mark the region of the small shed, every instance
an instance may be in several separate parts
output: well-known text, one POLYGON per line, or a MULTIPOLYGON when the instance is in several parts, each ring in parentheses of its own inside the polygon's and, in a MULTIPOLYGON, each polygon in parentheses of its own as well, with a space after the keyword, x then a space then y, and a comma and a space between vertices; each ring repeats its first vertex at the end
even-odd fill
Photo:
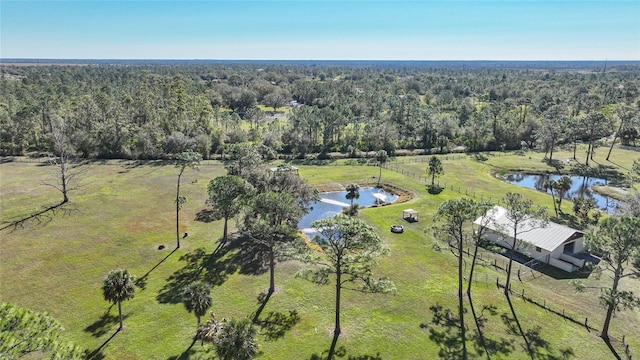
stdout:
POLYGON ((415 210, 411 209, 407 209, 402 211, 402 218, 407 221, 412 222, 417 222, 419 219, 419 212, 415 210))

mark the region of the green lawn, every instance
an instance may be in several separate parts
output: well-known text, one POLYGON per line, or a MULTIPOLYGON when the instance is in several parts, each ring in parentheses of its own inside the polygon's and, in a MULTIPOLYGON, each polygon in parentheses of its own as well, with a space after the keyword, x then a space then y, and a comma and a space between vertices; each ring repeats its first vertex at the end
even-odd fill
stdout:
MULTIPOLYGON (((49 312, 65 326, 64 336, 91 351, 96 359, 189 359, 212 358, 212 349, 191 342, 197 319, 180 304, 179 286, 197 277, 213 283, 213 310, 218 318, 252 317, 261 305, 256 298, 268 287, 268 274, 252 262, 250 256, 236 242, 217 255, 212 253, 222 232, 222 221, 206 223, 193 220, 204 205, 208 180, 225 173, 223 166, 211 161, 198 171, 186 170, 182 190, 188 201, 181 213, 182 231, 190 234, 175 253, 175 188, 178 169, 153 163, 144 165, 123 161, 111 161, 90 166, 83 188, 71 194, 72 203, 66 209, 18 228, 2 230, 0 244, 0 301, 49 312), (126 330, 113 336, 117 326, 117 310, 102 299, 101 283, 108 270, 123 267, 145 280, 133 299, 123 304, 126 330), (202 257, 192 256, 202 247, 202 257), (168 249, 157 250, 161 243, 168 249)), ((338 342, 345 359, 352 358, 427 359, 443 356, 459 341, 457 329, 445 322, 434 323, 443 310, 457 313, 456 258, 431 236, 432 215, 442 201, 469 193, 478 197, 498 199, 508 191, 517 191, 543 205, 551 206, 551 196, 504 183, 490 174, 517 163, 531 168, 542 167, 538 154, 494 156, 483 162, 465 157, 443 159, 446 174, 438 180, 448 187, 438 195, 427 194, 424 181, 391 170, 382 171, 382 180, 408 190, 415 195, 411 202, 363 210, 360 216, 379 230, 380 237, 391 247, 391 255, 381 259, 375 273, 393 279, 399 292, 395 295, 371 295, 344 291, 342 316, 343 332, 338 342), (388 226, 401 222, 401 211, 407 208, 420 210, 420 222, 405 224, 404 234, 391 234, 388 226)), ((514 313, 494 282, 505 275, 488 264, 479 268, 472 301, 491 359, 529 359, 523 339, 515 329, 514 312, 540 358, 561 359, 563 353, 572 353, 575 359, 614 357, 596 333, 515 296, 511 297, 514 313)), ((276 267, 276 291, 260 314, 260 347, 263 359, 316 359, 328 350, 333 333, 333 288, 314 285, 293 276, 302 265, 288 261, 276 267)), ((0 165, 1 221, 12 221, 59 202, 62 196, 40 182, 48 177, 51 168, 32 163, 8 163, 0 165)), ((514 291, 546 302, 548 307, 582 320, 588 316, 589 325, 600 328, 604 313, 598 306, 596 292, 575 294, 566 276, 556 278, 539 274, 514 282, 514 291)), ((377 181, 377 166, 346 166, 342 160, 328 165, 298 165, 301 175, 315 186, 377 181)), ((610 333, 618 339, 625 333, 635 356, 639 355, 640 311, 624 311, 615 317, 610 333)), ((469 357, 485 358, 468 301, 466 317, 469 357)), ((398 159, 389 163, 401 170, 425 176, 426 163, 417 158, 398 159)), ((628 167, 638 153, 616 150, 615 161, 628 167)), ((596 280, 592 274, 582 274, 591 285, 603 284, 607 277, 596 280)), ((638 282, 627 281, 625 287, 638 289, 638 282)), ((487 263, 498 257, 485 253, 487 263)), ((614 340, 614 347, 621 351, 622 345, 614 340)), ((562 206, 569 213, 570 204, 562 206)))

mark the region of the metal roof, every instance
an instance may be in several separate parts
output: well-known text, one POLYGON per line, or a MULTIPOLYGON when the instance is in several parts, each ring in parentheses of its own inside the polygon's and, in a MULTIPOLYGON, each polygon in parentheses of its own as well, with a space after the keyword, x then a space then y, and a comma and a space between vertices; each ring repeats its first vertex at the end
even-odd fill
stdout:
MULTIPOLYGON (((581 231, 556 223, 548 222, 545 227, 542 227, 539 219, 529 219, 524 221, 521 227, 519 227, 518 239, 525 242, 548 251, 552 252, 567 241, 585 235, 581 231)), ((496 206, 489 212, 493 212, 492 219, 484 224, 486 228, 512 238, 513 226, 513 222, 506 217, 508 210, 500 206, 496 206)), ((473 222, 478 225, 482 225, 481 221, 483 217, 480 217, 473 222)))

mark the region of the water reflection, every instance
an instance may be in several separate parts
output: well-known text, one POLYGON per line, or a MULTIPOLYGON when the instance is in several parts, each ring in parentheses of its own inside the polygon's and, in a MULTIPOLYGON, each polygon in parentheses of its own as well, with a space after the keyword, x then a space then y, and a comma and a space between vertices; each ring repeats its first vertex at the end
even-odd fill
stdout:
MULTIPOLYGON (((321 200, 312 204, 312 210, 300 219, 297 227, 306 233, 313 232, 310 226, 313 221, 333 216, 341 212, 343 208, 350 205, 350 200, 346 199, 347 191, 329 192, 319 194, 321 200)), ((369 206, 373 205, 378 201, 383 201, 389 203, 395 202, 399 195, 389 193, 380 188, 374 187, 359 188, 360 197, 353 201, 361 206, 369 206)))
MULTIPOLYGON (((590 189, 594 186, 599 185, 607 185, 607 179, 584 176, 570 176, 572 183, 571 188, 564 195, 564 199, 570 199, 574 197, 579 197, 587 199, 592 199, 598 208, 604 211, 611 213, 615 210, 616 204, 612 199, 594 192, 590 189)), ((536 175, 517 173, 504 175, 503 177, 506 181, 527 188, 546 192, 544 184, 547 180, 552 180, 557 181, 562 177, 559 175, 536 175)))

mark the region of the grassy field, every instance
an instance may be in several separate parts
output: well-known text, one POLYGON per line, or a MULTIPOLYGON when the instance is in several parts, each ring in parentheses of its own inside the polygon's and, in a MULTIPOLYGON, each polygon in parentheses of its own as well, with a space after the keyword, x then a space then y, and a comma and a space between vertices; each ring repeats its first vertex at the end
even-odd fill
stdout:
MULTIPOLYGON (((183 193, 189 199, 181 213, 182 232, 190 233, 175 252, 175 188, 178 169, 157 163, 142 164, 125 161, 111 161, 90 166, 82 189, 71 194, 71 204, 38 220, 0 232, 0 301, 49 312, 65 326, 64 336, 88 350, 93 359, 201 359, 214 357, 212 348, 191 343, 197 320, 182 307, 179 292, 182 285, 198 277, 213 283, 213 310, 218 318, 252 317, 260 307, 259 296, 268 286, 268 275, 236 241, 216 255, 212 253, 222 233, 222 222, 196 222, 196 214, 204 208, 207 181, 226 172, 221 165, 211 161, 196 171, 188 170, 183 177, 183 193), (125 329, 117 334, 117 308, 102 300, 101 284, 109 269, 126 268, 142 279, 134 299, 124 303, 125 329)), ((432 215, 442 201, 466 195, 498 200, 508 191, 519 192, 542 205, 552 206, 550 195, 519 188, 496 179, 492 173, 512 167, 556 171, 542 161, 542 154, 530 153, 523 156, 511 154, 489 155, 482 161, 463 155, 443 157, 445 175, 438 180, 448 188, 436 196, 426 193, 424 176, 426 165, 421 158, 396 158, 382 174, 382 181, 405 189, 415 195, 411 202, 363 210, 360 216, 379 230, 380 237, 391 247, 391 255, 381 259, 375 274, 392 278, 398 290, 396 295, 369 295, 346 291, 343 296, 343 332, 337 344, 344 359, 420 359, 445 358, 460 341, 457 328, 446 320, 447 310, 457 314, 456 277, 456 258, 431 236, 432 215), (404 224, 404 234, 390 234, 388 226, 401 222, 401 210, 409 208, 420 210, 420 222, 404 224)), ((496 279, 504 281, 504 273, 489 264, 504 260, 485 251, 473 290, 473 308, 466 302, 469 358, 529 359, 524 340, 515 326, 518 321, 532 344, 533 357, 544 359, 598 359, 615 358, 595 330, 584 327, 585 316, 590 326, 600 328, 604 314, 597 301, 597 292, 574 293, 568 275, 551 271, 526 275, 514 284, 514 293, 524 293, 549 309, 513 296, 510 304, 496 285, 496 279), (562 318, 552 311, 565 312, 583 325, 562 318)), ((302 265, 292 261, 279 264, 276 269, 276 291, 261 312, 257 322, 260 329, 259 341, 263 359, 318 359, 330 348, 333 325, 333 288, 314 285, 293 276, 302 265)), ((59 202, 62 196, 40 182, 50 176, 51 168, 34 163, 12 163, 0 164, 1 221, 8 223, 59 202)), ((344 165, 345 160, 323 165, 298 165, 301 175, 314 186, 341 185, 351 182, 371 182, 378 174, 378 167, 344 165)), ((617 340, 625 334, 635 357, 640 356, 640 311, 623 311, 615 317, 610 333, 617 340)), ((622 172, 629 168, 639 153, 615 149, 610 165, 622 172)), ((607 283, 606 275, 598 280, 591 273, 575 274, 593 286, 607 283)), ((628 280, 623 286, 638 289, 638 281, 628 280)), ((622 355, 622 344, 614 339, 613 346, 622 355)), ((558 153, 557 159, 565 159, 569 153, 558 153)), ((571 205, 562 205, 567 213, 571 205)))

